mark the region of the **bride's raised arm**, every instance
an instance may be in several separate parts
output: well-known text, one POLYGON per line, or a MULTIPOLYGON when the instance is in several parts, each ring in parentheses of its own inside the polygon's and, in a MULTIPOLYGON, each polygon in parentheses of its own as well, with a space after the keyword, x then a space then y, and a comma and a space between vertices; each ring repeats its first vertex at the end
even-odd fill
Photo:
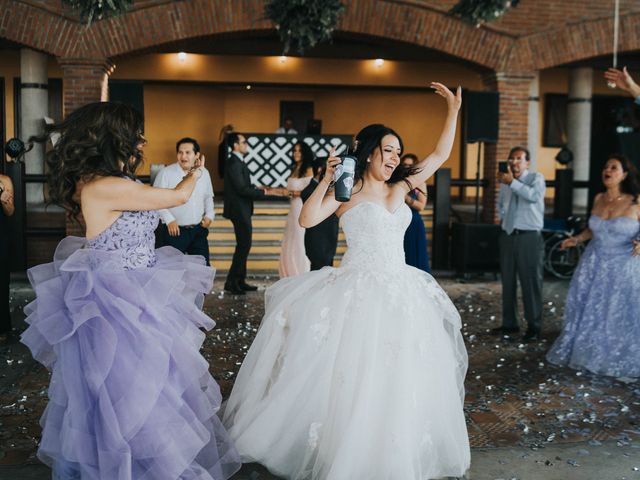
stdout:
POLYGON ((413 186, 422 185, 448 158, 451 152, 455 136, 458 113, 462 102, 460 85, 456 90, 455 96, 447 87, 440 83, 436 82, 432 82, 430 86, 434 89, 437 94, 445 98, 447 105, 447 114, 442 131, 434 151, 423 160, 413 166, 419 171, 419 172, 406 178, 413 186))
POLYGON ((299 218, 299 225, 304 228, 309 228, 318 224, 335 212, 341 204, 341 202, 336 201, 333 195, 326 195, 334 175, 335 167, 341 163, 341 159, 335 156, 335 150, 331 150, 326 165, 326 170, 323 178, 310 196, 304 203, 299 218))

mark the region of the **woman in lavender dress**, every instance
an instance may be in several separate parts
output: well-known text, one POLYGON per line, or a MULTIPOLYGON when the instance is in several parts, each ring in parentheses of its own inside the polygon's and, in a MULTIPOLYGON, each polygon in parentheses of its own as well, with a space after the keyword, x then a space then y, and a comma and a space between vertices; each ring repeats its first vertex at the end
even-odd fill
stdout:
POLYGON ((546 356, 549 362, 577 369, 586 369, 595 373, 617 377, 640 377, 640 256, 640 204, 639 200, 640 188, 636 170, 626 157, 614 154, 608 160, 602 172, 602 178, 606 191, 596 195, 588 229, 564 241, 563 248, 574 246, 581 242, 591 239, 574 274, 567 296, 563 331, 546 356))
POLYGON ((220 392, 199 349, 205 337, 200 328, 212 329, 214 322, 201 311, 203 295, 211 290, 214 272, 201 257, 186 256, 169 246, 154 251, 154 230, 159 220, 155 210, 186 203, 202 170, 198 163, 174 189, 152 188, 134 180, 134 174, 142 159, 142 117, 129 106, 105 102, 86 105, 52 130, 61 136, 47 159, 50 197, 76 217, 81 213, 86 224, 86 238, 68 237, 59 244, 53 262, 32 268, 27 272, 38 298, 25 308, 29 326, 21 338, 37 359, 52 371, 48 404, 41 421, 43 430, 38 457, 53 469, 53 479, 112 480, 175 479, 224 480, 239 469, 238 456, 216 414, 221 402, 220 392))

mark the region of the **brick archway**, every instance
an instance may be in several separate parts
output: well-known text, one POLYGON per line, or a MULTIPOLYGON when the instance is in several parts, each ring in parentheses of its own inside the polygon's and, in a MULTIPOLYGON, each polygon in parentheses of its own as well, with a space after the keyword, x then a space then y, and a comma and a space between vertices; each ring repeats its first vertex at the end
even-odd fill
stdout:
MULTIPOLYGON (((264 0, 193 0, 180 2, 155 0, 120 17, 97 22, 88 28, 71 18, 65 10, 31 0, 0 0, 0 37, 61 58, 107 59, 190 38, 249 31, 273 29, 271 23, 263 18, 264 0), (39 25, 37 30, 28 29, 33 25, 39 25)), ((352 0, 340 27, 342 32, 395 40, 435 50, 495 71, 512 71, 529 72, 612 53, 613 18, 605 18, 575 23, 562 28, 518 38, 490 28, 477 29, 425 4, 400 0, 352 0)), ((620 27, 621 51, 640 50, 640 13, 631 13, 622 17, 620 27)))
MULTIPOLYGON (((497 159, 513 144, 527 144, 527 132, 529 87, 536 71, 612 53, 613 19, 599 11, 584 18, 560 17, 566 21, 550 24, 538 13, 536 27, 519 37, 511 32, 536 13, 523 8, 507 22, 478 29, 448 15, 442 7, 429 6, 429 0, 352 0, 340 25, 339 32, 381 40, 388 39, 434 50, 491 71, 485 78, 486 89, 499 91, 501 95, 500 134, 496 148, 488 149, 485 163, 488 179, 497 168, 497 159)), ((264 0, 147 0, 123 16, 94 23, 87 29, 57 3, 38 0, 0 0, 0 37, 19 44, 57 56, 66 77, 63 90, 65 113, 91 101, 106 99, 106 83, 111 68, 110 59, 150 51, 159 46, 186 41, 190 39, 220 35, 241 35, 245 32, 273 30, 271 23, 263 18, 264 0)), ((622 16, 620 28, 621 52, 640 50, 640 9, 631 8, 622 16)), ((493 220, 495 209, 493 194, 495 182, 490 180, 491 188, 484 201, 486 220, 493 220)), ((600 0, 583 0, 592 3, 600 0)))
MULTIPOLYGON (((549 32, 544 34, 532 35, 518 39, 515 43, 511 60, 518 69, 524 71, 540 70, 604 55, 611 55, 613 51, 614 19, 610 17, 568 25, 562 29, 549 32), (557 47, 562 44, 562 48, 557 47)), ((620 18, 619 47, 619 53, 630 52, 640 50, 640 13, 624 15, 620 18)))
MULTIPOLYGON (((160 3, 134 10, 122 16, 98 22, 87 28, 62 13, 24 2, 0 0, 0 37, 61 58, 112 58, 151 48, 155 46, 185 40, 191 38, 256 30, 271 30, 274 26, 263 18, 264 0, 249 0, 239 2, 228 0, 200 0, 160 3), (26 25, 41 25, 38 31, 29 30, 26 25)), ((433 49, 489 69, 497 69, 503 58, 508 56, 513 40, 510 36, 485 29, 477 29, 428 7, 398 1, 357 0, 350 3, 340 28, 342 32, 395 40, 433 49)))

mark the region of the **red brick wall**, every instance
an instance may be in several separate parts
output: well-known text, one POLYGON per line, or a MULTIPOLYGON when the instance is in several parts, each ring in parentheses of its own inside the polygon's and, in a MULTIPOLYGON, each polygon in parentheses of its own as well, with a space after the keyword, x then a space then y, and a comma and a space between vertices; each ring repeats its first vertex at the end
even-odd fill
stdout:
POLYGON ((59 62, 63 72, 63 112, 65 116, 80 107, 88 103, 108 100, 108 75, 110 67, 106 60, 94 59, 60 59, 59 62))
POLYGON ((500 92, 499 125, 498 142, 494 145, 486 145, 485 149, 483 173, 484 177, 489 180, 490 184, 483 192, 483 209, 485 222, 493 223, 498 221, 496 207, 499 185, 496 180, 497 162, 506 160, 510 149, 515 146, 522 146, 526 147, 528 138, 528 103, 530 83, 534 78, 533 74, 496 73, 484 76, 483 81, 488 90, 500 92))
MULTIPOLYGON (((500 20, 479 29, 445 14, 454 0, 351 0, 339 30, 346 32, 395 39, 438 50, 495 71, 532 71, 600 55, 610 54, 612 50, 613 3, 599 0, 540 0, 523 2, 500 20)), ((124 16, 96 22, 89 29, 80 24, 68 8, 63 8, 60 0, 0 0, 0 37, 63 58, 110 58, 189 38, 250 30, 273 29, 272 23, 264 19, 264 0, 195 0, 183 1, 153 0, 135 1, 133 10, 124 16)), ((621 51, 640 50, 640 3, 636 0, 621 0, 621 51)))
MULTIPOLYGON (((350 0, 339 30, 345 32, 399 40, 444 52, 493 72, 485 81, 487 88, 501 92, 501 106, 499 119, 500 137, 497 145, 486 147, 484 176, 493 182, 484 197, 486 220, 495 220, 495 200, 497 189, 494 181, 497 161, 506 157, 510 146, 527 142, 527 101, 530 72, 592 57, 612 53, 613 3, 600 0, 526 0, 497 22, 477 28, 445 14, 456 0, 350 0)), ((106 82, 110 66, 106 60, 150 49, 156 46, 191 38, 254 30, 273 29, 273 25, 264 18, 264 0, 193 0, 176 2, 169 0, 140 0, 135 2, 132 11, 123 16, 93 23, 89 28, 79 23, 76 14, 58 0, 0 0, 0 37, 54 55, 60 59, 64 77, 64 112, 69 112, 87 103, 106 99, 106 82)), ((620 51, 640 50, 640 3, 636 0, 621 0, 620 51)))
MULTIPOLYGON (((84 105, 95 102, 108 100, 108 76, 111 67, 109 63, 104 60, 94 59, 60 59, 59 62, 63 71, 63 112, 65 116, 84 105)), ((80 223, 67 219, 66 224, 66 230, 68 235, 84 236, 84 223, 80 217, 80 223)))

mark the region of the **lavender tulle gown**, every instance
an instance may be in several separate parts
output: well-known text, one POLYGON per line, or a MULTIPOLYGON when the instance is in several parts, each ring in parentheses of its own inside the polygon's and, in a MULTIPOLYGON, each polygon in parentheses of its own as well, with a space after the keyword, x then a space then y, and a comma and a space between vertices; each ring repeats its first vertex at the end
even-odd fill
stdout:
POLYGON ((622 217, 605 220, 593 214, 588 222, 594 237, 587 247, 573 276, 567 297, 563 330, 547 355, 549 362, 578 369, 586 369, 598 374, 620 377, 640 377, 640 292, 640 257, 632 257, 632 240, 638 236, 640 229, 638 220, 622 217))
POLYGON ((38 298, 25 308, 29 325, 22 338, 36 359, 52 371, 48 404, 41 421, 43 432, 38 457, 54 469, 54 478, 114 480, 219 480, 229 478, 240 466, 237 454, 216 414, 222 401, 219 388, 209 373, 207 361, 198 353, 205 336, 199 328, 211 329, 215 323, 201 311, 203 295, 212 288, 213 270, 205 265, 202 257, 188 256, 169 246, 154 251, 154 230, 158 221, 157 212, 125 212, 108 228, 92 241, 69 236, 59 244, 52 263, 40 265, 29 270, 29 278, 38 298))

